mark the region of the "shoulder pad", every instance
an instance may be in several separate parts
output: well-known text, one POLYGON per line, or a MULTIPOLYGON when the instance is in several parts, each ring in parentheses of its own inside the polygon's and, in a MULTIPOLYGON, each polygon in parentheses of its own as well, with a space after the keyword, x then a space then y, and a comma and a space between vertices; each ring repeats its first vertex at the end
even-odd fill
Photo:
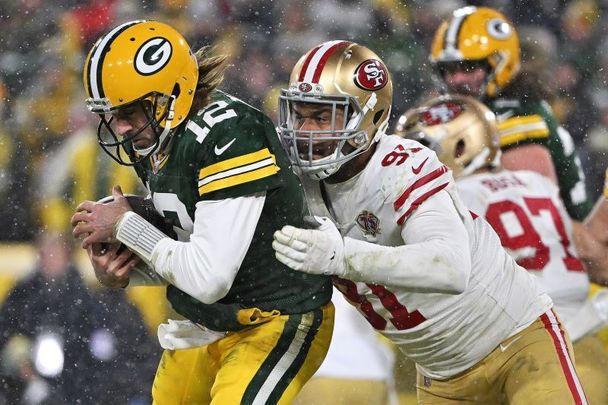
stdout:
POLYGON ((415 209, 428 198, 449 185, 453 181, 451 171, 439 161, 434 152, 415 141, 401 138, 396 136, 387 136, 379 143, 374 162, 384 195, 393 203, 393 207, 399 215, 398 223, 402 224, 415 209))

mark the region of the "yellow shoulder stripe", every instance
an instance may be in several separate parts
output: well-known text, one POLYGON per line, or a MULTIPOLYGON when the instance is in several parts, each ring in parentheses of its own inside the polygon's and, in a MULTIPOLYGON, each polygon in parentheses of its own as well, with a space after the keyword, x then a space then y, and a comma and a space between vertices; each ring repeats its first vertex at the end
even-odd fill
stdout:
POLYGON ((199 195, 249 182, 276 174, 280 169, 276 164, 276 157, 266 147, 265 149, 216 163, 200 170, 198 186, 199 195))
POLYGON ((545 123, 546 124, 544 120, 541 115, 537 114, 531 114, 533 115, 521 116, 515 116, 507 119, 503 121, 498 122, 498 126, 501 131, 506 130, 513 127, 521 125, 527 125, 537 123, 545 123))
POLYGON ((199 179, 201 180, 209 176, 256 162, 271 157, 275 161, 274 155, 267 148, 261 150, 226 160, 213 164, 200 170, 199 175, 199 179))
POLYGON ((527 139, 533 139, 548 138, 550 133, 547 124, 541 116, 537 114, 527 116, 521 116, 510 118, 498 124, 500 136, 500 145, 503 146, 509 145, 527 139))
POLYGON ((199 195, 230 187, 249 182, 273 175, 279 171, 279 167, 275 165, 271 165, 252 171, 236 175, 226 178, 219 179, 208 183, 200 187, 199 188, 199 195))

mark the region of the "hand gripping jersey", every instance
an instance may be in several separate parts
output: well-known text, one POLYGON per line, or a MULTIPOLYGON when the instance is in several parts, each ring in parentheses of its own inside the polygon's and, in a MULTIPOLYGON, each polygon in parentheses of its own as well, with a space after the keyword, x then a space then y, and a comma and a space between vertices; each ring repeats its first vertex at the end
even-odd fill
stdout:
POLYGON ((566 326, 584 304, 589 290, 589 281, 582 263, 578 258, 572 240, 572 226, 571 221, 560 199, 558 188, 548 179, 534 172, 504 170, 494 173, 480 173, 457 180, 459 194, 467 207, 487 220, 497 232, 503 245, 519 264, 537 277, 541 286, 551 297, 558 313, 566 326))
POLYGON ((470 256, 472 269, 464 292, 460 294, 438 293, 407 288, 335 279, 334 284, 374 327, 400 347, 402 352, 416 362, 419 370, 423 375, 437 379, 446 379, 476 364, 508 337, 523 329, 551 307, 550 298, 539 290, 534 279, 504 251, 496 234, 483 218, 472 215, 459 201, 450 171, 437 160, 435 153, 416 142, 395 136, 384 136, 379 142, 376 150, 365 169, 356 176, 341 184, 323 184, 324 190, 314 184, 306 184, 307 198, 315 215, 327 215, 328 208, 344 236, 385 246, 407 245, 409 240, 418 238, 426 229, 416 229, 403 236, 409 218, 436 194, 448 192, 466 229, 470 250, 461 253, 470 256))
POLYGON ((509 98, 487 99, 487 104, 497 116, 500 134, 500 144, 502 151, 521 145, 534 143, 546 146, 550 153, 558 179, 561 197, 570 216, 577 220, 582 220, 592 208, 586 192, 585 179, 580 160, 575 151, 573 140, 569 132, 558 124, 548 104, 544 101, 530 101, 526 102, 509 98))
MULTIPOLYGON (((203 304, 173 286, 168 287, 167 295, 175 310, 185 317, 216 330, 237 330, 245 326, 239 321, 238 313, 240 309, 257 308, 263 311, 278 310, 287 315, 308 312, 329 302, 332 290, 329 278, 308 275, 291 270, 276 260, 271 247, 273 232, 288 223, 302 226, 306 207, 298 179, 291 171, 271 121, 258 110, 220 91, 215 91, 210 104, 186 121, 174 136, 169 154, 154 161, 147 159, 135 165, 136 171, 150 192, 156 208, 161 214, 172 221, 180 241, 188 241, 192 232, 197 201, 219 200, 252 195, 259 192, 266 192, 264 207, 250 245, 229 292, 216 304, 203 304)), ((221 233, 223 229, 211 229, 207 231, 221 233)))

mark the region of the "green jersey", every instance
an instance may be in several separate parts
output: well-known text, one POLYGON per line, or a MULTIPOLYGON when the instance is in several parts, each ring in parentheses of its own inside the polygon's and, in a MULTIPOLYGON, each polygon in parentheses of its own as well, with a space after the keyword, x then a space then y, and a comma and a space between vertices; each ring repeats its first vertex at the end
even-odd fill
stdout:
POLYGON ((571 217, 577 220, 582 220, 591 209, 591 203, 587 196, 585 180, 580 160, 575 151, 573 140, 567 130, 558 124, 549 105, 544 101, 522 101, 512 98, 497 98, 486 102, 496 115, 499 127, 501 148, 507 150, 522 145, 536 143, 547 147, 553 161, 558 179, 561 197, 571 217))
POLYGON ((204 304, 173 286, 168 287, 167 296, 176 311, 188 318, 216 330, 237 330, 245 326, 238 319, 238 312, 243 309, 257 308, 263 311, 277 310, 285 314, 305 313, 328 303, 332 294, 331 280, 327 277, 310 275, 292 270, 276 260, 272 247, 273 233, 287 224, 304 228, 303 218, 307 212, 303 193, 297 176, 292 172, 272 122, 263 113, 223 92, 215 91, 209 105, 190 117, 173 136, 170 152, 165 156, 156 156, 135 165, 137 173, 151 193, 156 209, 172 222, 180 240, 187 241, 192 232, 197 202, 205 200, 219 200, 242 197, 265 191, 265 202, 249 248, 227 295, 215 304, 204 304))

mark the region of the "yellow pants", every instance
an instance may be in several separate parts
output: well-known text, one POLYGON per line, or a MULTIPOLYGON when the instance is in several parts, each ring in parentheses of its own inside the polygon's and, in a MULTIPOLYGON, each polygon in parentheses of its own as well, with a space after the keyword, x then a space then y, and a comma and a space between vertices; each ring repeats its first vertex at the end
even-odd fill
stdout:
POLYGON ((225 405, 236 404, 290 404, 302 387, 318 369, 327 353, 333 328, 334 310, 333 304, 329 303, 321 309, 298 315, 280 315, 259 326, 242 331, 229 333, 225 338, 206 346, 184 350, 165 350, 158 368, 152 391, 153 400, 155 405, 176 404, 192 405, 205 404, 225 405))
POLYGON ((504 341, 485 358, 470 369, 447 380, 434 380, 418 375, 417 382, 418 404, 488 404, 515 404, 519 405, 538 404, 546 405, 577 404, 584 404, 588 403, 574 367, 574 360, 570 341, 553 312, 549 311, 524 330, 504 341))
POLYGON ((586 394, 590 404, 608 404, 608 350, 604 347, 600 338, 596 335, 592 335, 583 338, 574 343, 574 351, 576 358, 576 368, 586 394))

